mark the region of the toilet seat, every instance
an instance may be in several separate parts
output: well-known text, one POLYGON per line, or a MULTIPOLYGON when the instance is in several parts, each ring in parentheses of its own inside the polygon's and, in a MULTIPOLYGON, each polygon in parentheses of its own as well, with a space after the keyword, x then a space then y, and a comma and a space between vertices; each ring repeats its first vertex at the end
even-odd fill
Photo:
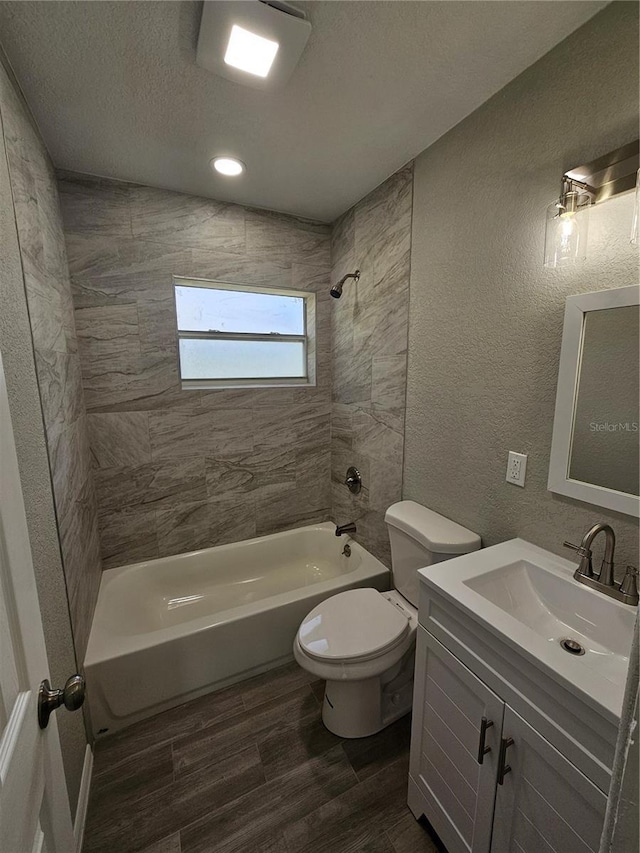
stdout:
POLYGON ((403 642, 410 630, 410 621, 407 615, 376 590, 371 588, 360 588, 340 593, 322 602, 309 613, 300 626, 297 637, 301 649, 308 657, 324 663, 353 662, 369 660, 385 654, 403 642))

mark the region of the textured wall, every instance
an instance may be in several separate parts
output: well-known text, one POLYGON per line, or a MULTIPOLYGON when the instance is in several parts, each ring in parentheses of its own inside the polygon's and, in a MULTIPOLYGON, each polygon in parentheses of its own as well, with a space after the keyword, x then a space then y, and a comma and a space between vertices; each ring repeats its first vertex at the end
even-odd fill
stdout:
POLYGON ((330 336, 329 303, 330 241, 328 227, 290 217, 146 187, 62 175, 59 183, 72 284, 100 520, 102 554, 105 568, 261 535, 328 518, 330 509, 330 336), (253 389, 182 390, 178 374, 172 274, 317 291, 317 387, 253 389))
MULTIPOLYGON (((58 687, 77 669, 58 535, 47 449, 28 311, 5 143, 6 118, 14 129, 19 122, 35 146, 40 144, 31 131, 26 110, 2 64, 0 55, 0 303, 0 343, 19 463, 22 487, 52 683, 58 687)), ((61 738, 66 779, 73 814, 76 807, 86 746, 82 714, 59 713, 57 720, 61 738)))
POLYGON ((362 271, 359 282, 347 281, 341 298, 332 304, 333 363, 332 470, 332 514, 336 522, 356 521, 358 529, 355 538, 386 564, 390 564, 389 538, 383 519, 386 508, 401 497, 405 407, 413 168, 409 165, 397 172, 339 219, 332 228, 332 283, 358 268, 362 271), (360 470, 363 480, 363 491, 356 497, 343 485, 347 467, 353 464, 360 470))
POLYGON ((480 533, 486 546, 518 535, 564 556, 563 539, 578 540, 587 526, 598 519, 611 521, 618 536, 618 566, 638 560, 637 521, 550 493, 546 489, 565 298, 571 294, 638 283, 638 254, 629 242, 631 200, 627 195, 593 209, 588 261, 569 270, 548 270, 542 266, 545 209, 557 193, 562 172, 638 137, 638 5, 633 3, 613 3, 417 158, 415 164, 407 412, 404 494, 480 533), (527 483, 524 490, 504 482, 508 450, 528 453, 527 483), (626 206, 626 217, 617 215, 626 206))

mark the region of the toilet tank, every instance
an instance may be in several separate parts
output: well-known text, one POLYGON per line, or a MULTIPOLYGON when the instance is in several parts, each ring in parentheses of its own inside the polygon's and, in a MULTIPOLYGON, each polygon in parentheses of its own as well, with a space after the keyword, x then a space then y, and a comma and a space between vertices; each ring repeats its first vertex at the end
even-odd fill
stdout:
POLYGON ((386 513, 385 520, 388 527, 391 548, 393 584, 403 597, 417 608, 418 602, 419 581, 417 570, 454 557, 477 550, 481 547, 481 540, 478 535, 453 521, 413 501, 407 500, 391 505, 386 513))

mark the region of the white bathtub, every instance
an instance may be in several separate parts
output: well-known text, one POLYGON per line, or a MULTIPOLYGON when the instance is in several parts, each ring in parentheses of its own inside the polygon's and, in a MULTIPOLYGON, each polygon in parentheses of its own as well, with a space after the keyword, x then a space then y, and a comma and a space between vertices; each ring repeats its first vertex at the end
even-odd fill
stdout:
POLYGON ((389 569, 347 536, 336 537, 334 524, 323 523, 268 536, 105 571, 102 578, 85 661, 90 713, 94 735, 109 733, 151 715, 291 660, 294 636, 304 616, 322 600, 344 589, 370 586, 384 592, 390 585, 389 569), (346 543, 351 547, 351 557, 341 554, 346 543))

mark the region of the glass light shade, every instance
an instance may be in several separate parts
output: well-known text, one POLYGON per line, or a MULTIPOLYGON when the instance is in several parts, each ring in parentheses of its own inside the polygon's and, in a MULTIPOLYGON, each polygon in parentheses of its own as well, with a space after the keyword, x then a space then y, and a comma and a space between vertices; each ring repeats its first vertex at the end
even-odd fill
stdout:
POLYGON ((545 251, 544 266, 552 268, 571 265, 586 258, 590 207, 591 201, 590 196, 586 193, 572 192, 565 193, 562 199, 554 203, 547 208, 545 239, 545 251))
POLYGON ((640 168, 637 173, 634 210, 630 242, 635 245, 640 245, 640 168))

